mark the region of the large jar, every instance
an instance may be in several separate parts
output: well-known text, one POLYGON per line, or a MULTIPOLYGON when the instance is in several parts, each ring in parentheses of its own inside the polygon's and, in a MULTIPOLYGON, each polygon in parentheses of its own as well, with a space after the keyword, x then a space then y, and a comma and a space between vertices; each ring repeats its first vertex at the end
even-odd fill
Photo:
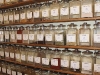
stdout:
POLYGON ((58 25, 55 31, 55 45, 65 45, 66 40, 65 39, 65 25, 61 24, 59 25, 58 25))
POLYGON ((4 42, 4 29, 2 28, 0 28, 0 42, 4 42))
POLYGON ((3 61, 1 65, 2 65, 2 73, 5 73, 6 75, 6 65, 3 61))
POLYGON ((9 45, 5 45, 5 49, 4 47, 5 51, 5 59, 7 59, 7 60, 11 58, 9 57, 10 51, 10 46, 9 45))
POLYGON ((9 15, 8 11, 9 13, 9 11, 7 9, 3 11, 4 20, 4 24, 9 24, 9 17, 8 19, 9 15))
POLYGON ((93 0, 88 0, 90 1, 86 0, 81 0, 81 17, 83 18, 84 17, 88 18, 89 17, 93 17, 93 0))
POLYGON ((80 0, 71 0, 70 3, 70 18, 80 18, 81 14, 80 16, 80 10, 81 4, 80 0))
POLYGON ((10 42, 10 33, 9 29, 11 29, 9 27, 5 27, 5 31, 4 34, 5 38, 5 42, 10 42))
POLYGON ((9 8, 9 23, 12 24, 14 23, 14 12, 12 11, 15 11, 11 8, 10 10, 9 8))
POLYGON ((81 51, 80 51, 77 49, 75 49, 72 53, 70 61, 70 67, 72 71, 77 72, 81 72, 81 51))
POLYGON ((92 52, 88 50, 81 53, 84 55, 82 56, 81 60, 82 64, 81 62, 82 66, 81 69, 81 73, 86 74, 92 75, 93 71, 93 66, 94 62, 93 57, 93 52, 92 52))
POLYGON ((5 55, 3 54, 5 54, 4 50, 5 52, 4 48, 6 47, 3 45, 1 45, 1 48, 0 53, 1 59, 4 59, 5 55))
POLYGON ((60 4, 60 19, 69 19, 69 4, 67 0, 62 0, 62 2, 60 4))
POLYGON ((68 28, 66 32, 66 45, 71 45, 76 46, 77 44, 77 37, 78 31, 76 27, 77 25, 73 23, 72 23, 68 25, 68 28))
POLYGON ((11 75, 11 67, 9 63, 7 63, 7 74, 11 75))
POLYGON ((79 45, 82 46, 90 46, 91 44, 91 40, 90 36, 91 38, 91 33, 90 24, 84 23, 80 26, 82 27, 79 29, 79 45))
POLYGON ((59 4, 57 0, 53 1, 53 2, 50 6, 50 13, 51 17, 50 18, 51 20, 55 20, 59 19, 59 4))
POLYGON ((4 20, 3 17, 4 19, 3 14, 3 10, 1 10, 0 13, 0 24, 3 24, 4 20))
POLYGON ((50 24, 50 25, 46 27, 45 32, 45 44, 52 45, 54 45, 54 39, 55 35, 54 30, 54 25, 50 24))
POLYGON ((17 75, 16 72, 17 74, 17 70, 14 64, 11 64, 11 69, 12 75, 17 75))

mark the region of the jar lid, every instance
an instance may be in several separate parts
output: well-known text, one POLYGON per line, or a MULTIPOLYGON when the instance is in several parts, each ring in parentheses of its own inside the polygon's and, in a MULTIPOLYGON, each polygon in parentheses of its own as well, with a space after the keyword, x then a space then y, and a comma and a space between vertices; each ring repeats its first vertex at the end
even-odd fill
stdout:
POLYGON ((97 56, 100 56, 100 51, 99 51, 95 53, 97 56))
POLYGON ((77 49, 76 49, 73 51, 71 52, 77 54, 78 52, 78 54, 82 52, 77 49))
POLYGON ((79 26, 89 26, 91 25, 86 23, 88 22, 85 22, 81 25, 79 26))
POLYGON ((88 50, 85 51, 81 53, 86 54, 92 54, 94 53, 88 50))
POLYGON ((69 24, 68 26, 72 27, 76 27, 77 25, 73 23, 69 24))

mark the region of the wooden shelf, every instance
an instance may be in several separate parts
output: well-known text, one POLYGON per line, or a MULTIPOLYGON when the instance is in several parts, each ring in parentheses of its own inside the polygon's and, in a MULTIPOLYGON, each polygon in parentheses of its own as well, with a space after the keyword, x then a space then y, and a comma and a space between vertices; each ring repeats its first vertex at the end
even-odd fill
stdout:
POLYGON ((47 68, 39 67, 31 65, 27 63, 26 64, 19 62, 8 60, 4 59, 0 59, 2 61, 4 61, 16 64, 27 66, 35 68, 39 68, 39 69, 52 71, 58 72, 71 74, 78 75, 84 75, 86 74, 79 73, 68 71, 58 70, 47 68))
POLYGON ((65 46, 67 45, 61 46, 51 45, 39 44, 31 44, 21 43, 17 43, 5 42, 1 42, 0 44, 8 44, 21 45, 31 46, 35 46, 48 47, 61 48, 69 48, 76 49, 80 49, 93 50, 100 50, 100 48, 88 46, 65 46))

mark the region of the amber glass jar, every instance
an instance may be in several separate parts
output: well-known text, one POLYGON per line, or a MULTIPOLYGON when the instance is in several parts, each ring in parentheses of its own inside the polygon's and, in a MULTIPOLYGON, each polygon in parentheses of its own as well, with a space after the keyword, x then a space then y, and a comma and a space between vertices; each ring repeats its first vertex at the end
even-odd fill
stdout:
POLYGON ((3 24, 4 20, 3 17, 4 19, 3 14, 3 10, 1 10, 0 13, 0 24, 3 24))

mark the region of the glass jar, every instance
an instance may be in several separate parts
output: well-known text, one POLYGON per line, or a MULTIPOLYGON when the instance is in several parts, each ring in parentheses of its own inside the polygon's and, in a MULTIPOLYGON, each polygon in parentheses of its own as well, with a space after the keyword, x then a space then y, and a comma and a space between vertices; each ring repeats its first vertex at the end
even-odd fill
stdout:
POLYGON ((5 9, 3 13, 4 19, 4 24, 9 24, 9 20, 8 16, 9 18, 9 13, 7 12, 9 12, 6 8, 6 11, 5 9))
POLYGON ((10 42, 10 30, 9 32, 10 28, 9 27, 5 27, 5 34, 4 32, 5 36, 5 42, 10 42))
POLYGON ((41 74, 42 75, 49 75, 49 71, 45 70, 43 70, 41 74))
POLYGON ((58 20, 59 18, 59 4, 57 0, 53 1, 53 2, 50 6, 50 19, 53 20, 58 20))
POLYGON ((17 75, 16 72, 17 74, 17 70, 14 64, 11 64, 11 67, 12 75, 17 75))
POLYGON ((3 14, 3 10, 0 10, 0 24, 3 24, 4 20, 3 17, 4 19, 3 14))
POLYGON ((54 35, 55 37, 54 29, 54 25, 50 24, 50 25, 46 27, 45 32, 45 44, 52 45, 54 45, 54 35))
POLYGON ((2 65, 2 73, 5 73, 6 75, 6 65, 3 61, 1 65, 2 65))
POLYGON ((77 45, 77 37, 78 31, 76 26, 78 26, 76 24, 72 23, 68 25, 68 28, 66 32, 66 45, 70 45, 75 46, 77 45))
POLYGON ((66 49, 62 51, 61 56, 61 69, 64 70, 69 70, 70 65, 69 67, 70 63, 70 51, 67 49, 66 49))
POLYGON ((11 75, 11 66, 8 62, 7 65, 7 74, 11 75))
POLYGON ((81 53, 83 54, 83 55, 81 59, 82 65, 81 69, 81 73, 86 74, 92 75, 93 71, 93 67, 94 61, 93 52, 92 52, 88 50, 81 53))
MULTIPOLYGON (((24 72, 25 70, 24 75, 31 75, 31 69, 30 68, 26 66, 24 72)), ((34 74, 33 73, 33 75, 34 75, 34 74)))
POLYGON ((88 18, 89 17, 93 17, 93 0, 87 1, 89 0, 81 0, 81 17, 83 18, 84 17, 88 18))
POLYGON ((3 6, 5 1, 3 0, 0 1, 0 6, 3 6))
POLYGON ((19 1, 17 0, 11 0, 12 5, 13 3, 17 3, 19 1))
POLYGON ((61 20, 65 19, 69 19, 69 5, 68 0, 62 0, 62 2, 60 4, 60 19, 63 19, 61 20))
POLYGON ((22 75, 21 66, 20 65, 16 65, 17 75, 22 75))
POLYGON ((5 0, 5 5, 11 4, 11 0, 5 0))
POLYGON ((58 25, 55 31, 55 45, 65 45, 65 27, 64 29, 65 25, 61 24, 59 25, 58 25))
POLYGON ((70 3, 70 18, 80 18, 81 14, 80 16, 80 10, 81 4, 80 0, 71 0, 70 3))
POLYGON ((71 61, 70 66, 71 70, 75 72, 81 72, 81 52, 77 49, 75 49, 72 53, 71 58, 71 59, 70 63, 71 61))
POLYGON ((5 60, 6 58, 7 60, 11 58, 9 57, 10 51, 10 47, 9 49, 10 46, 9 45, 5 45, 5 49, 4 47, 5 51, 5 54, 4 52, 5 56, 5 60))
POLYGON ((82 46, 90 46, 91 44, 91 40, 90 36, 91 38, 91 33, 90 24, 84 23, 81 25, 80 24, 81 28, 79 30, 79 45, 82 46))
POLYGON ((4 42, 4 28, 0 28, 0 42, 4 42))
POLYGON ((13 8, 12 8, 10 9, 9 10, 9 23, 12 24, 14 23, 14 15, 13 8))
POLYGON ((35 75, 41 75, 41 71, 37 69, 35 71, 35 75))
POLYGON ((4 59, 5 55, 4 56, 5 52, 5 46, 3 45, 1 45, 1 48, 0 53, 1 59, 4 59))

